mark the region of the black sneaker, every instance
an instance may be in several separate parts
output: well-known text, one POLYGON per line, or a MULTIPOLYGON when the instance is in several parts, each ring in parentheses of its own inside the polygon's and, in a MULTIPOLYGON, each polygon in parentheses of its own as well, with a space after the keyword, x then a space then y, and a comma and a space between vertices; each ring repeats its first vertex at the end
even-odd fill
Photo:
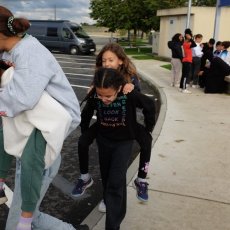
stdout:
POLYGON ((6 203, 8 200, 5 194, 5 192, 3 188, 1 191, 0 189, 0 205, 6 203))
POLYGON ((71 195, 75 197, 79 197, 84 194, 85 190, 91 186, 92 186, 93 182, 93 179, 90 177, 88 181, 85 182, 85 181, 79 178, 71 194, 71 195))
POLYGON ((88 225, 84 224, 85 225, 78 225, 76 228, 76 230, 89 230, 89 229, 88 225))

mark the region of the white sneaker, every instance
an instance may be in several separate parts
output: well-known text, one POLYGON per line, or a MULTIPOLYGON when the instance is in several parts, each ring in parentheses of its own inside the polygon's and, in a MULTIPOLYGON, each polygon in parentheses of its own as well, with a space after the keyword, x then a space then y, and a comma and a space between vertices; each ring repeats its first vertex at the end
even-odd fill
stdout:
POLYGON ((186 89, 182 90, 182 93, 191 94, 192 92, 186 89))
POLYGON ((104 200, 101 200, 100 204, 99 202, 98 210, 99 212, 106 213, 106 206, 104 202, 104 200))
POLYGON ((196 89, 200 88, 199 85, 192 85, 192 88, 198 88, 196 89))
POLYGON ((178 91, 181 92, 184 90, 181 88, 179 88, 178 91))
POLYGON ((174 87, 174 83, 171 83, 170 86, 173 87, 174 87))

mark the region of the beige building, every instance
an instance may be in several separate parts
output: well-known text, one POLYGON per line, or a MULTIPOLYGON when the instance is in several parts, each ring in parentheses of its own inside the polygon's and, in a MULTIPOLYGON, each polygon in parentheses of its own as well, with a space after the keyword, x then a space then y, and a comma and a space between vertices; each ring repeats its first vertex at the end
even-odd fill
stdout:
MULTIPOLYGON (((174 34, 179 33, 185 34, 183 33, 186 28, 187 15, 188 7, 180 8, 158 10, 156 15, 160 17, 160 30, 158 46, 158 51, 154 50, 160 56, 169 57, 171 56, 171 52, 167 46, 167 42, 171 39, 174 34)), ((211 38, 214 36, 215 19, 216 9, 215 7, 191 7, 190 24, 190 28, 195 36, 198 32, 203 35, 203 42, 207 42, 211 38)), ((221 10, 219 25, 219 29, 217 32, 217 40, 223 41, 226 40, 230 40, 230 31, 229 27, 230 15, 230 7, 222 7, 221 10)))

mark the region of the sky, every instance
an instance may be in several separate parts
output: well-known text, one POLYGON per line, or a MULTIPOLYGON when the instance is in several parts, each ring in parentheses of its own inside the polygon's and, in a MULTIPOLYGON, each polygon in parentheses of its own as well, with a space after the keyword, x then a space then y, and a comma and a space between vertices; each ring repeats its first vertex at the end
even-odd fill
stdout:
POLYGON ((54 20, 56 16, 56 20, 69 20, 73 21, 77 23, 85 23, 92 24, 96 22, 90 18, 89 14, 90 10, 89 11, 90 0, 26 0, 22 1, 18 0, 1 0, 1 5, 9 9, 13 13, 15 17, 24 17, 30 20, 35 19, 42 19, 46 20, 49 19, 54 20))

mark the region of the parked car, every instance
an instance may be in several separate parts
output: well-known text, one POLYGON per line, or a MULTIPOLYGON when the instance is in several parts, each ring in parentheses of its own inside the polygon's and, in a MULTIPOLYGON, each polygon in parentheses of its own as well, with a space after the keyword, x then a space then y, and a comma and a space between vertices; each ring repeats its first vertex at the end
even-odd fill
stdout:
POLYGON ((35 37, 47 48, 52 51, 58 51, 66 53, 69 53, 73 55, 77 54, 84 53, 88 54, 96 52, 96 46, 92 38, 83 30, 81 26, 76 23, 66 20, 59 20, 55 21, 51 20, 30 20, 31 26, 27 32, 35 37))

